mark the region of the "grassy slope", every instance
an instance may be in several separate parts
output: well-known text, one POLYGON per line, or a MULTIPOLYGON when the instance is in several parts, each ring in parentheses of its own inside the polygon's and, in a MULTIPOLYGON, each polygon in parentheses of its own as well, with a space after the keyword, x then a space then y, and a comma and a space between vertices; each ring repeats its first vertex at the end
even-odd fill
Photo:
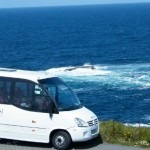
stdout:
POLYGON ((139 127, 126 126, 123 124, 118 122, 112 121, 105 121, 107 122, 102 122, 100 123, 100 127, 101 131, 100 131, 103 141, 110 143, 117 143, 127 145, 131 145, 145 147, 150 147, 150 128, 144 127, 140 127, 140 123, 139 126, 139 127))

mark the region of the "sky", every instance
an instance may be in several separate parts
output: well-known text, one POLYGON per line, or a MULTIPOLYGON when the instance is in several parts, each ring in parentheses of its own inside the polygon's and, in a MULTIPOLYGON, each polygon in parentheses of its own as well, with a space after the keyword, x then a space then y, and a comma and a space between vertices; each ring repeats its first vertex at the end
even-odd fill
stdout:
POLYGON ((35 7, 52 6, 56 6, 73 5, 82 5, 99 4, 106 4, 123 3, 131 3, 146 2, 150 2, 150 0, 0 0, 0 8, 4 8, 21 7, 35 7))

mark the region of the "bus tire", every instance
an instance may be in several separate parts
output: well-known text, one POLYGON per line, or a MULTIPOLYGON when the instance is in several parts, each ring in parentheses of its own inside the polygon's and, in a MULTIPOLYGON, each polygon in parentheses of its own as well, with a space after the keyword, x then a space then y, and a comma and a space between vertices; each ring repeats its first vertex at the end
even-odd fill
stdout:
POLYGON ((68 149, 71 144, 71 140, 70 136, 67 132, 63 131, 59 131, 55 133, 52 138, 52 143, 55 149, 61 150, 65 150, 68 149))

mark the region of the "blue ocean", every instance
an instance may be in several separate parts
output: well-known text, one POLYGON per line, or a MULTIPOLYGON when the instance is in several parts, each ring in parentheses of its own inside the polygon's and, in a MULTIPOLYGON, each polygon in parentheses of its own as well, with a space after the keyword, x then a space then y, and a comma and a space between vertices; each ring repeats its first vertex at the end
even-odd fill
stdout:
POLYGON ((60 77, 70 85, 78 96, 81 102, 95 113, 101 121, 110 120, 120 121, 124 123, 135 125, 135 126, 139 124, 146 126, 150 126, 150 3, 143 4, 126 4, 104 5, 78 6, 49 7, 39 8, 24 8, 0 9, 0 67, 33 70, 48 70, 49 74, 54 74, 60 77), (86 67, 84 66, 94 66, 92 67, 86 67))

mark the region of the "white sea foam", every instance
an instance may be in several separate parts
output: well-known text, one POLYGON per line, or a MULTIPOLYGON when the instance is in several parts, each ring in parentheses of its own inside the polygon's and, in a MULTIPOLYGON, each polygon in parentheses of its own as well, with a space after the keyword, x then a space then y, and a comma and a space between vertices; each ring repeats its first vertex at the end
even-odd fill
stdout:
POLYGON ((146 115, 142 118, 145 120, 149 121, 150 123, 150 115, 146 115))
POLYGON ((82 82, 97 82, 100 84, 104 85, 108 85, 112 87, 112 88, 127 89, 146 89, 150 88, 150 72, 149 67, 150 69, 150 64, 138 64, 118 65, 97 65, 85 64, 82 66, 71 66, 56 68, 52 68, 47 70, 46 72, 49 74, 67 78, 69 79, 69 82, 72 78, 72 82, 74 80, 82 82))
POLYGON ((149 129, 150 125, 150 124, 137 123, 132 124, 130 123, 125 123, 124 125, 128 126, 137 127, 148 127, 149 129))
POLYGON ((110 73, 110 71, 106 70, 99 69, 99 68, 94 66, 90 67, 90 65, 88 68, 88 65, 82 65, 84 66, 71 67, 73 66, 67 67, 55 68, 49 69, 45 72, 59 76, 73 76, 78 77, 82 76, 80 77, 85 76, 95 76, 102 75, 106 75, 110 73))
MULTIPOLYGON (((144 102, 150 102, 150 98, 146 98, 145 97, 144 102)), ((150 119, 150 116, 149 117, 150 119)))

